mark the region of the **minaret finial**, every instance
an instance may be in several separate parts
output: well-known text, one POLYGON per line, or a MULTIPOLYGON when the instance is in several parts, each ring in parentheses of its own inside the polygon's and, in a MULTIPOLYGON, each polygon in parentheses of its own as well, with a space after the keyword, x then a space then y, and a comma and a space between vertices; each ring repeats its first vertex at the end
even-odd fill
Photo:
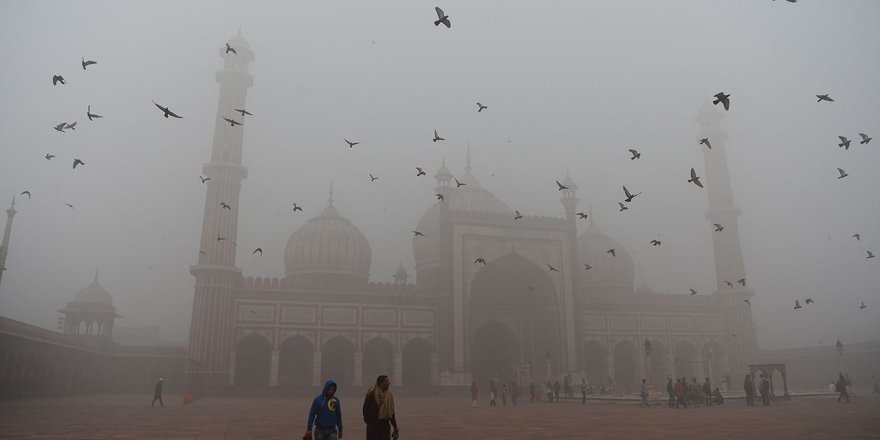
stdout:
POLYGON ((94 277, 94 281, 97 282, 98 280, 98 267, 96 266, 95 276, 94 277))
POLYGON ((333 185, 332 180, 330 184, 329 195, 328 204, 332 206, 334 201, 333 196, 333 185))
POLYGON ((240 37, 242 33, 242 28, 241 21, 238 28, 238 36, 240 37))
POLYGON ((470 144, 468 143, 467 147, 466 160, 465 173, 467 174, 471 174, 471 169, 472 171, 471 164, 471 159, 470 144))
POLYGON ((13 195, 10 209, 14 209, 16 196, 14 195, 13 195))

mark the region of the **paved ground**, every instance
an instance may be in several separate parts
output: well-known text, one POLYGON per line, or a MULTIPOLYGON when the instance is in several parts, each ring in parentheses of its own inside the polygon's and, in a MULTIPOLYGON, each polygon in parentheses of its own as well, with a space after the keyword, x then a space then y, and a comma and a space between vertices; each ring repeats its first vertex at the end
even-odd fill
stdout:
MULTIPOLYGON (((661 406, 640 409, 633 401, 592 401, 583 406, 579 401, 487 408, 484 401, 479 408, 472 408, 466 398, 401 396, 396 400, 402 440, 477 439, 697 439, 867 439, 880 439, 880 396, 857 397, 848 405, 827 397, 807 397, 775 402, 770 408, 745 407, 742 400, 733 400, 723 406, 676 410, 661 406)), ((149 408, 150 396, 116 395, 0 402, 0 439, 299 439, 303 433, 308 400, 288 398, 209 398, 184 406, 169 395, 166 408, 149 408)), ((347 439, 363 439, 364 431, 360 416, 361 398, 342 396, 347 439)))

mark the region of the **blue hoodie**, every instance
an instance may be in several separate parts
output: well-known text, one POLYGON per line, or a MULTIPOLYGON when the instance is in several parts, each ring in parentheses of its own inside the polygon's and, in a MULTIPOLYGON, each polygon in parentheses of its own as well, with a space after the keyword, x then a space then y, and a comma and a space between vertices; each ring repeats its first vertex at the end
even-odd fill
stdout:
POLYGON ((326 398, 327 389, 332 385, 337 386, 334 381, 328 379, 325 383, 321 394, 315 397, 312 403, 307 423, 307 432, 313 431, 313 425, 319 428, 332 428, 337 427, 340 434, 342 433, 343 429, 340 400, 334 396, 330 399, 326 398))

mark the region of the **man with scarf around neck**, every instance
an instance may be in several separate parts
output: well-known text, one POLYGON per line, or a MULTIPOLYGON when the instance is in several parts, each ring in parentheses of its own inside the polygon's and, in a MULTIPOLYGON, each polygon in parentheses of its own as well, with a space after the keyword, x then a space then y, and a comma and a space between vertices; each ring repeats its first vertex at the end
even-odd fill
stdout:
POLYGON ((343 436, 343 429, 340 400, 334 396, 337 389, 337 384, 332 380, 327 380, 324 385, 322 393, 314 398, 311 407, 307 423, 307 430, 303 438, 306 440, 342 440, 343 436))
POLYGON ((399 431, 396 420, 394 405, 394 398, 389 389, 391 383, 387 375, 381 375, 376 378, 376 383, 370 387, 366 394, 363 406, 363 415, 366 426, 366 440, 388 440, 392 438, 396 440, 399 436, 399 431), (390 431, 393 426, 393 433, 390 431))

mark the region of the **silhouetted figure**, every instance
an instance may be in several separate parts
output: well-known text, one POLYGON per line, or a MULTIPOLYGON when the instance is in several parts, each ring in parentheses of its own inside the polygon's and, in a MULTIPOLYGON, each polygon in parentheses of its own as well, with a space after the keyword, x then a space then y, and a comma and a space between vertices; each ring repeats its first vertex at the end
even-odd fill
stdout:
POLYGON ((553 394, 554 400, 555 402, 559 402, 559 398, 561 390, 561 384, 557 381, 555 381, 553 385, 553 394))
POLYGON ((305 439, 324 440, 336 440, 343 437, 343 430, 341 408, 341 401, 333 395, 337 390, 337 384, 332 380, 327 380, 324 385, 322 393, 314 398, 310 408, 307 423, 307 430, 303 438, 305 439))
POLYGON ((754 406, 754 393, 755 387, 750 375, 746 375, 744 382, 743 387, 746 397, 746 402, 747 406, 754 406))
POLYGON ((497 406, 496 400, 497 396, 497 389, 494 380, 490 380, 489 391, 489 395, 490 401, 489 406, 492 407, 497 406))
POLYGON ((846 398, 845 399, 848 404, 850 402, 849 395, 847 389, 847 385, 846 380, 843 373, 839 373, 839 377, 837 382, 835 386, 836 386, 836 390, 839 394, 837 401, 840 402, 842 398, 846 398))
POLYGON ((517 401, 520 394, 520 390, 518 385, 516 381, 512 381, 510 386, 511 398, 512 402, 514 406, 517 406, 517 401))
POLYGON ((770 383, 766 375, 761 375, 761 381, 759 389, 762 399, 762 406, 770 406, 770 383))
POLYGON ((473 381, 471 386, 470 389, 472 400, 472 407, 476 408, 479 394, 479 389, 476 383, 476 381, 473 381))
POLYGON ((381 375, 376 378, 376 383, 370 387, 365 397, 363 408, 363 417, 366 424, 366 440, 388 440, 392 438, 396 440, 399 436, 399 430, 395 416, 394 401, 393 394, 389 391, 390 381, 386 375, 381 375))
POLYGON ((705 400, 707 405, 711 405, 712 403, 712 390, 709 378, 707 377, 706 376, 702 389, 703 393, 705 396, 705 400))
POLYGON ((667 383, 666 388, 668 395, 668 400, 667 404, 669 407, 673 407, 675 403, 675 387, 671 377, 667 377, 667 383))
POLYGON ((508 391, 509 393, 509 388, 505 382, 501 382, 501 390, 502 402, 503 406, 506 406, 508 391))
POLYGON ((531 382, 529 386, 530 396, 530 403, 534 403, 535 402, 536 392, 536 387, 534 382, 531 382))
POLYGON ((582 398, 582 404, 585 404, 586 400, 587 391, 587 387, 586 378, 582 378, 582 382, 580 386, 581 390, 582 398))
POLYGON ((164 402, 163 404, 162 397, 163 379, 159 378, 154 388, 154 397, 150 407, 154 407, 157 399, 162 407, 164 407, 164 402))
POLYGON ((641 398, 640 407, 645 406, 643 407, 647 407, 649 406, 648 397, 648 388, 646 383, 646 379, 642 379, 641 381, 640 390, 640 396, 641 398))
POLYGON ((713 403, 716 405, 722 405, 724 401, 724 398, 719 389, 719 388, 716 387, 713 393, 713 403))
POLYGON ((681 378, 676 380, 674 387, 674 391, 676 400, 676 408, 682 406, 686 409, 687 408, 686 391, 687 384, 685 378, 681 378))

